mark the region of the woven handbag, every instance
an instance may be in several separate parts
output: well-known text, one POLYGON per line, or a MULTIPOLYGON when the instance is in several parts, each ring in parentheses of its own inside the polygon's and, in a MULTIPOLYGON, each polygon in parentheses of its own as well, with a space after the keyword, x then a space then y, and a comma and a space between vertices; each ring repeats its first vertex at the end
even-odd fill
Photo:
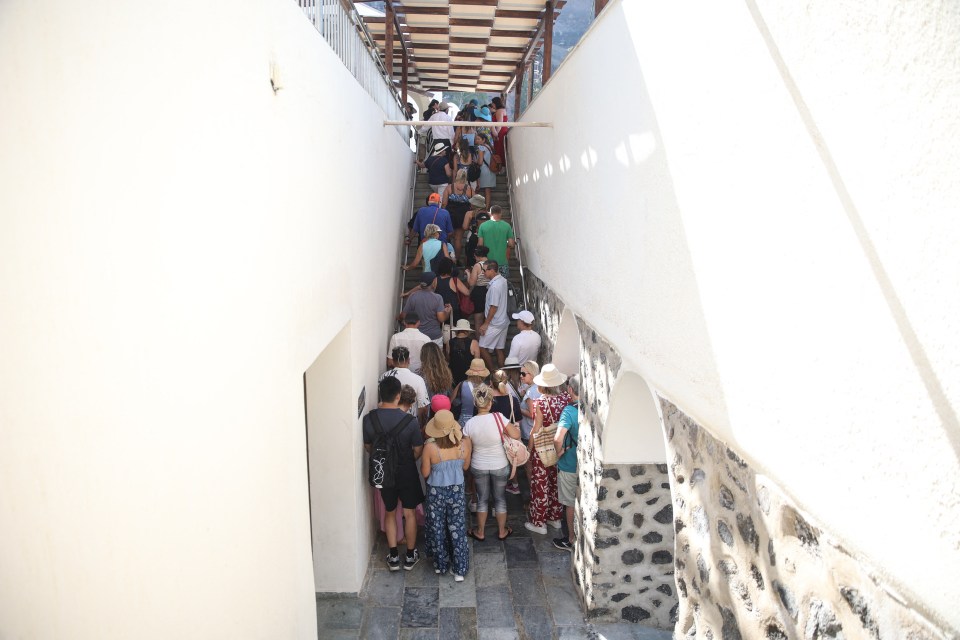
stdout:
POLYGON ((554 438, 557 428, 556 424, 552 424, 543 428, 536 434, 532 436, 534 448, 543 466, 548 467, 553 466, 557 463, 558 459, 557 453, 554 444, 554 438))

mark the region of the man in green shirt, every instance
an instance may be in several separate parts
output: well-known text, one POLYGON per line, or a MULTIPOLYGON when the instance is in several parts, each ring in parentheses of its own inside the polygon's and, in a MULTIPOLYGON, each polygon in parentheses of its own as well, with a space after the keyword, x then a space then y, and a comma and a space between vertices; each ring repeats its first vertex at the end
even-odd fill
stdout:
POLYGON ((489 247, 489 259, 497 262, 499 266, 499 271, 502 276, 507 278, 509 274, 507 251, 508 246, 512 252, 515 246, 514 232, 510 224, 501 219, 502 211, 500 206, 495 205, 490 208, 491 219, 481 224, 477 231, 478 239, 478 245, 489 247))

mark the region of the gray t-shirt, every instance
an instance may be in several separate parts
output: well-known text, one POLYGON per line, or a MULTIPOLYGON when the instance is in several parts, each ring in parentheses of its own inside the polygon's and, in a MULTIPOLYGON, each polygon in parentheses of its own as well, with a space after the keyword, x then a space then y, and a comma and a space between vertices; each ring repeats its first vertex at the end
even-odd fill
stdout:
POLYGON ((410 295, 403 309, 404 313, 416 312, 421 322, 419 330, 433 340, 438 340, 442 336, 441 326, 436 314, 444 311, 444 305, 442 297, 429 289, 421 289, 410 295))
POLYGON ((496 312, 490 323, 491 326, 500 327, 509 324, 508 305, 508 284, 506 279, 500 274, 490 281, 487 292, 485 313, 488 313, 491 306, 497 306, 496 312))

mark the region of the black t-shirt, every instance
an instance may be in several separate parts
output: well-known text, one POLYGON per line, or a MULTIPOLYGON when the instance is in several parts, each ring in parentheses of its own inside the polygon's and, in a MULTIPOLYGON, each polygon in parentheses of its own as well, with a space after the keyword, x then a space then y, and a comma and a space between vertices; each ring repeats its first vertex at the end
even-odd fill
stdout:
POLYGON ((511 416, 511 403, 513 406, 513 418, 514 422, 519 422, 522 418, 520 401, 509 393, 504 396, 495 396, 491 408, 491 413, 498 412, 509 419, 511 416))
MULTIPOLYGON (((373 411, 377 412, 383 431, 388 434, 408 414, 399 409, 389 408, 391 409, 375 409, 363 417, 362 427, 364 444, 372 444, 374 440, 374 428, 370 415, 373 411)), ((399 447, 399 461, 403 464, 411 464, 415 463, 413 448, 424 444, 417 420, 413 418, 397 436, 399 447)))
POLYGON ((422 121, 427 121, 436 113, 437 109, 433 107, 429 107, 424 113, 422 117, 422 121))
POLYGON ((445 167, 450 163, 446 155, 430 156, 424 163, 428 171, 428 182, 433 185, 446 184, 450 182, 450 177, 446 174, 445 167))

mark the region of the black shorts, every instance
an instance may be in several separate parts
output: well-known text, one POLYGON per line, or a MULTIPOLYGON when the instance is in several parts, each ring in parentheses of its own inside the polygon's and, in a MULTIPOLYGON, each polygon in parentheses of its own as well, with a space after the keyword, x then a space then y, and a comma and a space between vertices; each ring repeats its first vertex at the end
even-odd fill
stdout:
POLYGON ((425 498, 422 488, 419 474, 416 469, 415 463, 407 463, 399 466, 396 485, 391 489, 379 489, 386 511, 391 512, 396 510, 399 501, 405 509, 415 509, 417 505, 423 503, 425 498))
POLYGON ((475 313, 483 314, 485 309, 485 305, 488 287, 485 285, 483 286, 475 286, 470 294, 471 301, 473 302, 475 309, 475 313))

